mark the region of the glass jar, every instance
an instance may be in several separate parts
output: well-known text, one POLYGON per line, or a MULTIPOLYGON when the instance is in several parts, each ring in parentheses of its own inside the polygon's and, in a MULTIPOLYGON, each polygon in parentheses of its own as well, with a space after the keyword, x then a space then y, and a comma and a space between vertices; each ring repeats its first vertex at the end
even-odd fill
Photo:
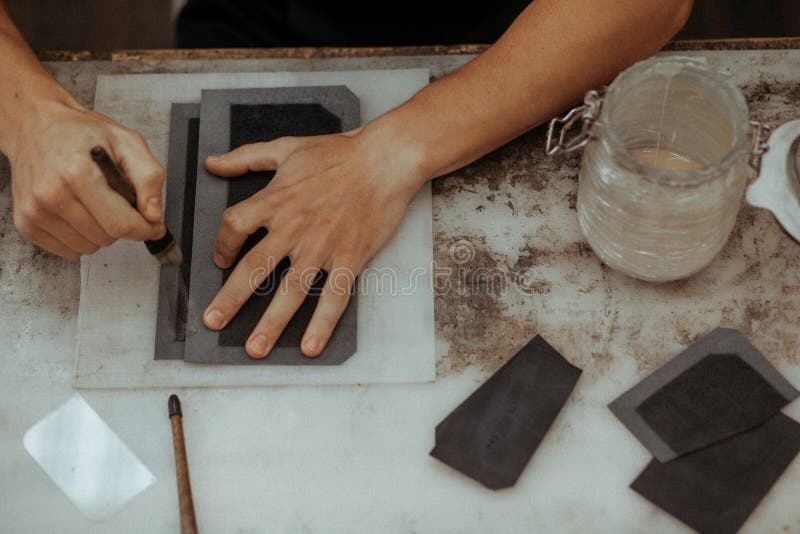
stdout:
POLYGON ((704 268, 723 247, 734 225, 746 182, 751 151, 748 141, 748 110, 743 95, 728 77, 704 64, 687 58, 669 57, 650 59, 636 64, 619 75, 608 88, 604 97, 594 90, 588 93, 584 104, 563 118, 554 120, 548 133, 548 154, 585 147, 579 178, 577 211, 581 229, 587 241, 601 260, 611 267, 633 277, 648 281, 663 282, 686 277, 704 268), (566 134, 579 119, 582 124, 581 134, 565 143, 566 134), (564 122, 557 146, 552 146, 555 126, 564 122))

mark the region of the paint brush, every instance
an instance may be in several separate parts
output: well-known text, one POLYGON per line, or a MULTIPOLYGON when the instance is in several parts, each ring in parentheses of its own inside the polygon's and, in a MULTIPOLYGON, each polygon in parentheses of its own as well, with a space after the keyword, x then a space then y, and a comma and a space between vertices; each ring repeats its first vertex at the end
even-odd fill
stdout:
POLYGON ((197 534, 197 528, 191 489, 187 457, 182 426, 182 413, 180 401, 176 394, 171 394, 168 401, 168 407, 172 430, 178 494, 181 534, 197 534))
MULTIPOLYGON (((136 195, 133 187, 113 160, 102 146, 96 146, 91 149, 91 156, 105 177, 110 187, 125 199, 132 207, 136 210, 136 195)), ((145 245, 149 252, 162 264, 180 265, 183 260, 181 249, 168 228, 165 234, 161 239, 145 241, 145 245)))

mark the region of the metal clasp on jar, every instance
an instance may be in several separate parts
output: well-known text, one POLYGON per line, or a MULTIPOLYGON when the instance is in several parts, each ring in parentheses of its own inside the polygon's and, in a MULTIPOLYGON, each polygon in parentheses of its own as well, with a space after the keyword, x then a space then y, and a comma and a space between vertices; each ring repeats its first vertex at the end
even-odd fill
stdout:
MULTIPOLYGON (((568 153, 585 147, 594 137, 591 128, 599 114, 602 107, 605 88, 597 90, 590 90, 585 95, 583 104, 572 109, 562 117, 556 117, 551 120, 548 127, 545 150, 548 157, 561 153, 568 153), (580 121, 580 129, 574 136, 568 137, 578 121, 580 121), (561 125, 557 135, 555 130, 561 125)), ((753 142, 750 156, 748 160, 749 166, 759 174, 762 156, 769 148, 768 140, 772 127, 758 121, 752 120, 748 122, 753 129, 752 136, 753 142)))
POLYGON ((605 87, 598 90, 590 90, 585 95, 583 104, 574 108, 562 117, 556 117, 550 121, 547 133, 546 146, 546 155, 551 156, 561 153, 566 153, 583 148, 594 136, 590 129, 599 115, 602 106, 605 87), (567 137, 574 126, 580 120, 581 127, 577 134, 570 138, 567 137), (557 136, 556 131, 558 125, 562 125, 557 136))
POLYGON ((758 174, 760 173, 761 162, 763 154, 769 150, 768 140, 771 132, 771 127, 758 121, 750 120, 749 123, 753 130, 752 135, 753 143, 751 153, 748 162, 750 167, 758 174))

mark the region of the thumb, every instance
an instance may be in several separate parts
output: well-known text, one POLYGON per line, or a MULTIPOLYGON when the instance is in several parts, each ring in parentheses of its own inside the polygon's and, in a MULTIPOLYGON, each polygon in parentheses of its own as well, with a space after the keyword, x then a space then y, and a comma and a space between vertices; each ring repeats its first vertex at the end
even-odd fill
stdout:
POLYGON ((153 223, 162 221, 162 191, 165 179, 164 169, 152 154, 141 136, 136 135, 118 141, 113 148, 114 152, 119 158, 119 165, 134 187, 137 199, 137 209, 146 220, 153 223))
POLYGON ((226 177, 240 176, 250 171, 265 171, 276 170, 288 156, 297 146, 299 139, 286 137, 277 139, 273 141, 256 143, 241 146, 225 154, 208 156, 205 161, 207 170, 216 175, 226 177))

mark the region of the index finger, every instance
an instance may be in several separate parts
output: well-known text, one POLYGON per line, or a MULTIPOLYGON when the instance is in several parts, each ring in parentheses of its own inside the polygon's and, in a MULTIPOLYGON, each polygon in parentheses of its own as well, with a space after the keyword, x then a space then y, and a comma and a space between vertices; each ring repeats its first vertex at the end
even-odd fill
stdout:
POLYGON ((151 153, 143 137, 139 133, 131 132, 120 142, 115 144, 115 152, 119 159, 119 165, 121 169, 128 178, 135 189, 137 201, 137 209, 145 219, 152 223, 162 221, 162 192, 165 179, 165 173, 162 166, 151 153))
POLYGON ((135 240, 149 240, 158 239, 164 235, 165 231, 164 225, 160 223, 150 223, 119 194, 110 187, 99 168, 91 159, 88 151, 81 157, 75 156, 63 173, 63 177, 76 197, 93 216, 108 235, 114 238, 123 238, 135 240))
POLYGON ((268 196, 264 189, 252 196, 228 208, 224 211, 218 232, 214 243, 213 259, 216 265, 221 268, 226 268, 232 265, 247 238, 266 223, 265 213, 270 212, 269 207, 265 203, 268 196))
POLYGON ((282 137, 272 141, 255 143, 241 146, 225 154, 208 156, 205 161, 206 168, 212 173, 219 176, 228 177, 240 176, 249 171, 263 171, 276 170, 287 158, 289 154, 303 142, 302 138, 290 137, 282 137))

